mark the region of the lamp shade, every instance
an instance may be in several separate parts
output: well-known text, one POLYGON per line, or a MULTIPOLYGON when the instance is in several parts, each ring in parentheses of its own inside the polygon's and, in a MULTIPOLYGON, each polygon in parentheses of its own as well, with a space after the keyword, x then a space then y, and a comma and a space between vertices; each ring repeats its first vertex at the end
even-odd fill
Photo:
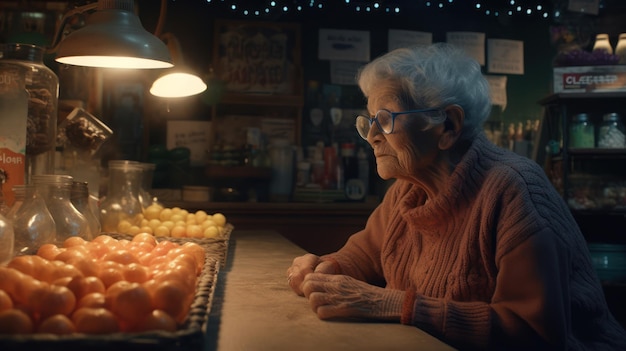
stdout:
POLYGON ((150 93, 156 96, 170 98, 175 98, 196 95, 203 92, 207 89, 207 86, 201 78, 193 74, 184 72, 174 72, 162 76, 155 81, 150 89, 150 93))
POLYGON ((94 67, 142 69, 169 68, 173 66, 168 48, 161 40, 144 29, 138 17, 132 10, 134 5, 133 1, 115 0, 99 0, 97 11, 92 13, 87 19, 85 26, 71 33, 61 41, 58 48, 56 61, 66 64, 94 67))

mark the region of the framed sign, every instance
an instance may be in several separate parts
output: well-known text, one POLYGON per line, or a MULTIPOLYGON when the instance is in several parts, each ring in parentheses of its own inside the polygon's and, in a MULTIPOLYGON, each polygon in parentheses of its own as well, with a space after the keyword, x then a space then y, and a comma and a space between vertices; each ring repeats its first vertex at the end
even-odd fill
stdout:
POLYGON ((227 92, 239 93, 262 94, 291 95, 297 91, 296 83, 300 74, 301 57, 300 28, 299 24, 243 21, 216 20, 214 47, 214 70, 218 79, 224 82, 227 92))

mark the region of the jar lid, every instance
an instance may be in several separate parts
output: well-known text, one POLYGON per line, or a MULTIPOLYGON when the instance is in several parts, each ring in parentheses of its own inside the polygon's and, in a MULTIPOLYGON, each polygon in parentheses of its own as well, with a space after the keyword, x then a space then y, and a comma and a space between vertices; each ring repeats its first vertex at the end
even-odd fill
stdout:
POLYGON ((587 121, 589 118, 588 114, 584 113, 579 113, 581 114, 574 115, 572 118, 573 121, 579 121, 577 122, 587 121))
POLYGON ((604 115, 603 116, 603 120, 606 121, 619 121, 620 117, 621 116, 617 113, 608 113, 604 115))

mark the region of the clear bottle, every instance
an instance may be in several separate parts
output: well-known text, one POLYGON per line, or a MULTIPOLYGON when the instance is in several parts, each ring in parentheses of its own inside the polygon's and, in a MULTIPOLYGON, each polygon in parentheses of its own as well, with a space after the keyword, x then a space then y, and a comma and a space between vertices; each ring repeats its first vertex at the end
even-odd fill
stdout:
POLYGON ((99 209, 101 228, 103 232, 120 232, 119 225, 134 225, 139 226, 141 222, 142 206, 139 198, 139 194, 142 182, 143 170, 140 164, 136 161, 120 160, 111 160, 108 164, 108 170, 109 174, 107 194, 100 204, 99 209))
POLYGON ((101 231, 101 227, 99 218, 94 211, 91 202, 91 198, 89 193, 88 182, 80 181, 74 181, 72 182, 70 199, 73 205, 84 216, 88 223, 92 237, 99 235, 101 231))
POLYGON ((0 214, 0 267, 8 262, 14 257, 14 232, 13 227, 11 221, 4 216, 5 215, 0 214))
POLYGON ((49 243, 55 243, 56 237, 56 224, 44 200, 37 190, 36 186, 32 184, 28 184, 23 187, 24 191, 24 202, 16 210, 11 219, 13 223, 13 227, 15 236, 15 254, 35 254, 38 248, 44 244, 49 243))
POLYGON ((620 116, 618 113, 608 113, 603 116, 603 120, 598 129, 597 144, 598 148, 624 148, 626 144, 625 128, 620 116))
POLYGON ((142 169, 142 177, 141 186, 139 192, 139 198, 143 211, 152 204, 158 204, 158 199, 151 194, 152 190, 152 187, 154 172, 157 166, 153 163, 146 163, 140 162, 139 165, 142 169))
POLYGON ((595 148, 595 128, 594 124, 590 120, 588 114, 584 113, 579 113, 581 114, 574 115, 570 124, 569 147, 572 148, 595 148))
POLYGON ((40 174, 48 174, 54 172, 54 157, 55 153, 59 82, 57 75, 43 63, 43 59, 45 51, 43 47, 27 44, 10 44, 0 44, 0 74, 17 74, 28 92, 27 111, 26 142, 25 153, 25 183, 29 183, 33 175, 40 174))
POLYGON ((619 36, 618 43, 617 43, 614 51, 616 55, 618 55, 620 58, 618 63, 621 64, 626 64, 626 33, 621 33, 619 36))
POLYGON ((48 174, 44 175, 34 175, 33 180, 38 192, 44 200, 48 209, 54 220, 56 227, 56 239, 57 243, 61 243, 71 237, 81 237, 86 240, 91 240, 93 236, 86 218, 71 202, 71 190, 73 177, 66 175, 61 175, 48 174))
POLYGON ((608 54, 613 54, 613 51, 611 43, 610 43, 608 34, 604 33, 596 34, 596 38, 592 51, 604 51, 608 54))

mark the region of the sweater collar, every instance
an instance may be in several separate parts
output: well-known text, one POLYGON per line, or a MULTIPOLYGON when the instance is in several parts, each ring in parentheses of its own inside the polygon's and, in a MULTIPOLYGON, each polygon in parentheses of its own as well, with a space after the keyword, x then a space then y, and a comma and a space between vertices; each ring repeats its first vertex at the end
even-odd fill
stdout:
POLYGON ((472 143, 455 168, 444 187, 434 198, 426 200, 426 194, 422 189, 413 184, 409 186, 409 190, 400 202, 399 209, 409 226, 415 224, 419 225, 420 230, 429 229, 434 230, 446 223, 460 211, 469 200, 474 197, 476 189, 471 188, 471 184, 480 184, 480 181, 476 179, 480 174, 477 169, 480 156, 485 150, 493 147, 481 132, 472 143), (471 178, 473 182, 467 182, 471 178))

